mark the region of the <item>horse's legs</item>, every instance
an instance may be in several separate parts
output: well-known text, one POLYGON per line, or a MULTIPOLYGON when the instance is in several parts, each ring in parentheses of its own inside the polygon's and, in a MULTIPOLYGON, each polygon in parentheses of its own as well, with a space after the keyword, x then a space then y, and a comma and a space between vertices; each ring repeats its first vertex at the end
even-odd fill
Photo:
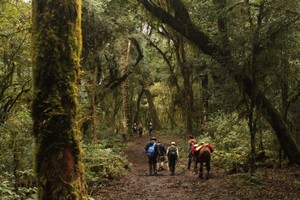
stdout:
POLYGON ((187 169, 190 170, 191 165, 193 157, 192 159, 192 157, 191 153, 189 153, 188 158, 188 165, 187 169))
POLYGON ((199 173, 200 171, 199 176, 202 180, 203 176, 203 162, 200 162, 200 166, 199 173))
POLYGON ((195 161, 194 164, 195 162, 194 167, 194 171, 197 175, 198 172, 197 169, 197 165, 198 163, 196 159, 195 161))
POLYGON ((207 181, 209 178, 210 166, 210 162, 207 162, 206 165, 207 172, 206 177, 207 181))

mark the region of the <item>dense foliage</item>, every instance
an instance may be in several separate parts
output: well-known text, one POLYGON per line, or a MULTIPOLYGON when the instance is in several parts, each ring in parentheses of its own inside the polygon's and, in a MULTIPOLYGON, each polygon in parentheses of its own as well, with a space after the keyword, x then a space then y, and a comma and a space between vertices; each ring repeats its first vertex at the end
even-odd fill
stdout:
MULTIPOLYGON (((83 134, 85 172, 90 194, 98 187, 113 179, 117 179, 130 169, 130 165, 120 153, 126 140, 132 139, 132 135, 125 133, 126 125, 122 85, 124 81, 128 81, 129 116, 131 121, 143 125, 146 132, 148 122, 155 122, 158 134, 169 134, 186 139, 190 133, 200 140, 204 140, 213 144, 216 149, 214 164, 226 168, 230 172, 248 171, 252 162, 257 167, 262 166, 273 167, 287 164, 288 160, 284 157, 274 130, 264 114, 265 110, 258 104, 260 96, 249 96, 243 89, 249 86, 237 83, 235 79, 236 72, 249 76, 262 93, 268 98, 286 124, 299 149, 300 135, 299 114, 300 107, 299 28, 299 2, 295 0, 287 1, 277 1, 256 0, 243 2, 232 0, 223 6, 216 1, 176 1, 179 5, 157 0, 152 0, 152 14, 139 4, 147 1, 95 0, 83 0, 82 27, 83 46, 81 62, 81 75, 78 98, 80 106, 78 124, 83 134), (186 36, 170 25, 163 15, 157 16, 154 9, 164 12, 184 23, 195 25, 211 39, 213 47, 217 46, 229 53, 234 62, 226 66, 218 60, 218 55, 211 56, 201 49, 186 36), (256 160, 250 160, 254 151, 256 160), (121 70, 126 66, 126 72, 121 70), (127 47, 130 40, 131 46, 127 47)), ((1 173, 0 197, 27 199, 33 198, 36 191, 33 176, 33 145, 32 126, 30 106, 32 99, 30 45, 30 23, 31 7, 29 1, 21 1, 1 0, 0 5, 0 149, 2 153, 0 160, 1 173)))

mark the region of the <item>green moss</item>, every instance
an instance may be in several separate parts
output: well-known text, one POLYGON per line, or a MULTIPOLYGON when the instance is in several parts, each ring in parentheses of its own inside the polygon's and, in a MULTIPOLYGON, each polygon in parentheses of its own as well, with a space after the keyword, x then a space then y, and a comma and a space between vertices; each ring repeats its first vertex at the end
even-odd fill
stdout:
POLYGON ((67 1, 69 2, 35 0, 32 5, 33 7, 33 23, 32 46, 33 69, 34 85, 34 99, 32 107, 32 117, 34 122, 33 131, 36 138, 36 152, 35 165, 38 183, 39 199, 49 198, 56 199, 86 199, 86 191, 82 177, 83 171, 81 160, 81 149, 79 145, 79 135, 75 122, 77 110, 77 94, 78 90, 76 85, 78 81, 81 46, 81 28, 80 24, 81 8, 81 0, 67 1))

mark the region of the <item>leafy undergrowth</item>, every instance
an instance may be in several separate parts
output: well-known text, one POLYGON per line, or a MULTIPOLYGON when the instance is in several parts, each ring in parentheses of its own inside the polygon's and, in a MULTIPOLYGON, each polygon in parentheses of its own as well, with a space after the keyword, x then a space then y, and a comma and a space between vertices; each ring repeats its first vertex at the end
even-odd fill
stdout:
POLYGON ((15 176, 6 172, 1 174, 0 177, 1 182, 0 183, 0 199, 7 200, 12 200, 23 199, 30 200, 37 199, 37 189, 34 185, 34 177, 33 170, 28 170, 24 171, 17 171, 16 174, 17 178, 18 176, 17 182, 15 176))
POLYGON ((97 188, 102 187, 109 183, 109 182, 113 180, 117 180, 129 171, 131 167, 131 163, 128 162, 125 155, 122 155, 121 151, 121 147, 110 148, 106 148, 103 144, 92 144, 84 146, 84 153, 85 151, 84 160, 85 168, 86 180, 89 190, 89 194, 93 194, 93 191, 97 188))
MULTIPOLYGON (((129 171, 131 167, 131 163, 129 163, 125 155, 120 154, 122 151, 123 145, 113 145, 110 143, 104 141, 104 142, 96 144, 83 144, 84 154, 83 158, 85 167, 85 177, 87 185, 89 190, 89 194, 92 195, 94 190, 104 186, 113 180, 117 180, 129 171)), ((14 200, 18 199, 22 200, 37 199, 37 190, 36 185, 34 179, 34 174, 32 169, 28 169, 30 170, 18 171, 16 175, 6 172, 2 171, 0 175, 0 199, 7 200, 14 200)), ((117 144, 123 144, 118 142, 117 144)))

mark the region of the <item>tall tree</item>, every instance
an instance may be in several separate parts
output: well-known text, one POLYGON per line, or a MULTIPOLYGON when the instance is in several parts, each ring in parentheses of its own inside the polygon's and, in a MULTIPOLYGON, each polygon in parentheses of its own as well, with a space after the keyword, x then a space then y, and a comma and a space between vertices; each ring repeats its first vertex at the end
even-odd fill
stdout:
POLYGON ((34 98, 32 108, 33 130, 35 138, 35 164, 36 176, 38 187, 38 199, 87 199, 87 194, 83 177, 83 166, 81 157, 80 138, 80 133, 76 126, 77 102, 77 87, 81 49, 81 0, 53 1, 33 0, 32 5, 32 21, 33 25, 32 30, 32 51, 33 67, 34 89, 34 98))
POLYGON ((177 38, 177 42, 176 43, 175 41, 177 62, 180 68, 183 79, 182 99, 183 101, 183 114, 185 117, 186 134, 189 135, 193 133, 193 120, 192 122, 193 116, 192 117, 193 111, 193 93, 191 81, 191 75, 192 73, 190 68, 186 59, 184 43, 184 40, 182 36, 181 36, 177 38))
MULTIPOLYGON (((124 122, 124 133, 125 135, 123 137, 125 140, 127 136, 129 136, 131 128, 130 130, 130 128, 132 123, 131 120, 130 110, 129 95, 129 84, 128 79, 125 79, 123 83, 122 84, 122 97, 123 97, 122 101, 124 122)), ((128 64, 130 53, 131 44, 131 40, 128 40, 128 44, 126 49, 124 44, 123 48, 122 46, 122 51, 123 51, 120 63, 121 63, 121 67, 122 75, 124 75, 128 73, 128 64)))

